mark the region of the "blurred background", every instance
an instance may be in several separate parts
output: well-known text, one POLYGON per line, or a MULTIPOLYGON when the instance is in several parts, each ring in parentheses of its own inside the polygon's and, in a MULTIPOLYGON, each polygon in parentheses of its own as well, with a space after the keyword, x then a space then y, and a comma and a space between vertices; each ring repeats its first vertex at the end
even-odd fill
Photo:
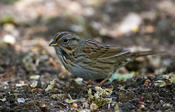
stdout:
POLYGON ((113 45, 134 50, 146 50, 165 51, 165 55, 161 56, 149 57, 145 59, 141 59, 127 66, 125 72, 129 73, 132 71, 138 71, 142 73, 146 73, 155 77, 155 73, 171 73, 175 72, 175 0, 0 0, 0 81, 1 79, 0 86, 2 91, 5 91, 3 87, 16 87, 16 84, 24 85, 31 83, 31 76, 40 77, 41 82, 40 86, 45 87, 53 77, 58 77, 64 81, 62 82, 68 84, 63 80, 70 81, 65 77, 70 77, 59 63, 57 57, 53 48, 47 45, 56 33, 62 31, 71 31, 85 39, 94 39, 101 42, 113 44, 113 45))

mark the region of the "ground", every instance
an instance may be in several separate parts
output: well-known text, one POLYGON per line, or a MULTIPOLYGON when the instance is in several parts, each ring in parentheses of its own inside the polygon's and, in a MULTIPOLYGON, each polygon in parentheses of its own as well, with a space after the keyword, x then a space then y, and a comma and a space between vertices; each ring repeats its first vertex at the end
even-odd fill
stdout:
POLYGON ((140 0, 92 0, 56 0, 52 1, 48 0, 0 0, 0 111, 17 111, 21 112, 26 111, 50 111, 56 112, 79 111, 83 112, 98 111, 117 111, 126 112, 130 111, 134 112, 149 111, 156 111, 160 112, 165 111, 175 111, 175 60, 174 56, 175 46, 175 18, 174 14, 175 10, 175 2, 172 0, 158 0, 154 1, 140 0), (49 42, 58 31, 70 31, 75 33, 86 39, 94 39, 98 41, 133 50, 146 50, 163 51, 162 54, 140 58, 129 64, 125 67, 121 68, 120 72, 101 87, 98 87, 93 84, 89 85, 85 83, 80 79, 75 77, 68 73, 60 63, 53 48, 48 46, 49 42))

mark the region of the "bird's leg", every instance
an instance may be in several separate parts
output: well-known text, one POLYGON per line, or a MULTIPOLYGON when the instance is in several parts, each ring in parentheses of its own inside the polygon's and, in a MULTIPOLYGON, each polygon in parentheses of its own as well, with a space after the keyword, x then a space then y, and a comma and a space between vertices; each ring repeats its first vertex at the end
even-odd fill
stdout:
POLYGON ((86 80, 85 78, 85 82, 86 81, 88 85, 92 83, 94 81, 90 80, 86 80))
POLYGON ((95 82, 93 81, 95 80, 91 80, 85 79, 84 80, 87 85, 99 85, 95 82))
POLYGON ((83 77, 83 82, 88 85, 92 83, 93 81, 88 79, 84 79, 83 77))
POLYGON ((102 86, 110 77, 111 79, 112 74, 110 75, 109 75, 103 80, 98 84, 98 86, 102 86))
MULTIPOLYGON (((103 80, 98 84, 98 86, 102 86, 108 79, 112 77, 113 74, 112 74, 110 75, 109 75, 103 80)), ((118 72, 120 67, 124 66, 132 60, 128 59, 127 58, 127 62, 122 63, 122 66, 121 64, 115 72, 116 74, 118 72)))

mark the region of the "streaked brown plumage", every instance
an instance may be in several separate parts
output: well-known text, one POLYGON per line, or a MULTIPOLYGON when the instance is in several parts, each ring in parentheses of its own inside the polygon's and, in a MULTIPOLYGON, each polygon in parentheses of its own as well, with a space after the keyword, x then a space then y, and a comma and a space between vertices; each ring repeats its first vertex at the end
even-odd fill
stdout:
POLYGON ((121 48, 103 44, 98 42, 94 40, 86 40, 76 35, 69 32, 60 32, 59 31, 49 45, 54 47, 60 60, 66 69, 74 75, 80 77, 88 79, 94 79, 92 80, 99 79, 103 79, 107 77, 109 78, 113 74, 121 67, 132 61, 134 59, 141 56, 145 56, 155 54, 154 52, 150 51, 148 51, 132 52, 126 49, 121 48))

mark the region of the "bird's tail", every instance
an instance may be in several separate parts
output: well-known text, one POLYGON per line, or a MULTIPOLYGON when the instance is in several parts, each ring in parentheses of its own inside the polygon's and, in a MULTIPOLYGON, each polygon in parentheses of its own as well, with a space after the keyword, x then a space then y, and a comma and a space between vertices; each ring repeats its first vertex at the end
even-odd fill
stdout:
POLYGON ((139 51, 131 53, 130 57, 132 58, 143 57, 145 56, 152 55, 162 54, 163 52, 149 51, 139 51))

